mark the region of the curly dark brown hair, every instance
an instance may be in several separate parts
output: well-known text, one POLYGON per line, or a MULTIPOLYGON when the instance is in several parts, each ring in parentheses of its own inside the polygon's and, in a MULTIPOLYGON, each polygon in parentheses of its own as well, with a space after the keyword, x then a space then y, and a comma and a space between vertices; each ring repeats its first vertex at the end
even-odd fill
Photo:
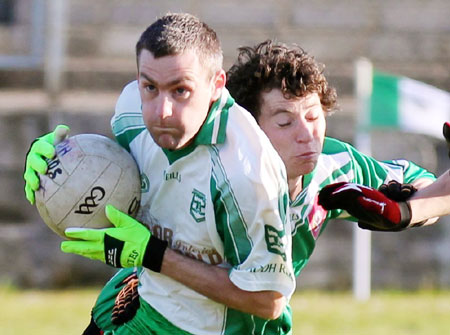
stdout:
POLYGON ((281 43, 275 43, 271 40, 267 40, 254 47, 240 47, 237 62, 227 72, 227 87, 231 94, 238 104, 245 108, 258 120, 261 106, 261 94, 276 88, 281 90, 286 99, 294 96, 303 97, 310 93, 318 93, 324 112, 329 114, 337 109, 337 97, 336 90, 329 84, 323 73, 324 66, 318 63, 300 47, 294 44, 289 46, 281 43))

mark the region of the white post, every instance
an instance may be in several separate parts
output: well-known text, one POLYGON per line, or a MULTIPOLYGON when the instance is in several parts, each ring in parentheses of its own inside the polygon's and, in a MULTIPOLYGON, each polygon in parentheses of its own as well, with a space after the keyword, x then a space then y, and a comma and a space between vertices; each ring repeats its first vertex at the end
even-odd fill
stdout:
POLYGON ((55 107, 59 104, 59 95, 62 89, 64 64, 66 50, 67 32, 67 0, 47 0, 47 20, 46 42, 45 65, 45 72, 44 79, 45 85, 51 104, 55 107))
MULTIPOLYGON (((370 102, 370 98, 372 90, 372 65, 369 60, 363 58, 356 60, 355 67, 355 92, 357 104, 357 128, 355 136, 355 147, 362 152, 371 156, 371 140, 368 127, 369 123, 370 102)), ((355 299, 362 301, 370 299, 371 291, 371 231, 361 229, 355 224, 353 232, 353 292, 355 299)))

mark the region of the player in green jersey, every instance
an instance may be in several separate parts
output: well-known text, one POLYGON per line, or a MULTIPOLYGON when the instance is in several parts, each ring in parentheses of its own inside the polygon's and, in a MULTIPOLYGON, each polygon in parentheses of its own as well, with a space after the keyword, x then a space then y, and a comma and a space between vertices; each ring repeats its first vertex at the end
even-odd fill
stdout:
MULTIPOLYGON (((348 144, 336 139, 325 137, 326 117, 336 109, 336 93, 323 74, 323 67, 319 64, 299 46, 273 43, 270 39, 254 47, 241 47, 237 60, 227 73, 227 87, 238 103, 250 111, 269 138, 286 165, 289 186, 293 243, 293 258, 295 274, 298 275, 307 262, 314 249, 316 239, 325 228, 330 219, 344 217, 360 221, 362 227, 374 230, 398 230, 400 222, 392 222, 393 227, 383 227, 382 216, 375 216, 374 222, 379 226, 371 225, 368 219, 348 206, 362 207, 357 195, 342 191, 332 194, 336 186, 329 186, 319 200, 319 191, 329 184, 346 183, 337 185, 344 187, 350 183, 368 186, 366 196, 379 200, 383 194, 375 190, 380 188, 385 194, 395 200, 404 200, 413 194, 414 190, 429 186, 427 193, 431 193, 431 187, 437 188, 445 183, 447 173, 438 184, 430 185, 435 179, 433 174, 411 162, 399 160, 381 162, 363 154, 348 144), (354 216, 350 217, 343 209, 350 210, 354 216), (319 204, 320 199, 328 210, 319 204), (330 197, 335 201, 326 201, 330 197), (389 187, 382 186, 390 183, 389 187)), ((439 209, 430 210, 426 213, 412 212, 407 225, 428 224, 437 220, 427 218, 448 213, 448 206, 441 205, 439 209)), ((394 202, 390 203, 395 214, 400 214, 401 210, 394 202)), ((412 196, 423 200, 425 189, 412 196)), ((417 200, 410 201, 410 206, 417 209, 417 200)), ((448 188, 442 193, 450 193, 448 188)))
MULTIPOLYGON (((298 46, 267 41, 253 47, 243 47, 239 49, 238 59, 228 72, 227 87, 238 103, 250 111, 269 138, 285 163, 289 184, 293 246, 292 254, 295 273, 297 277, 308 261, 315 247, 316 240, 326 227, 331 218, 346 218, 357 221, 362 228, 374 230, 395 231, 411 226, 429 224, 437 221, 432 217, 450 214, 450 180, 448 172, 433 183, 434 175, 413 163, 403 160, 397 160, 381 162, 363 154, 348 144, 336 139, 325 137, 326 117, 336 109, 336 93, 323 74, 323 68, 314 59, 298 46), (387 210, 382 213, 378 209, 383 207, 387 210)), ((267 331, 277 324, 276 320, 269 323, 267 331)))

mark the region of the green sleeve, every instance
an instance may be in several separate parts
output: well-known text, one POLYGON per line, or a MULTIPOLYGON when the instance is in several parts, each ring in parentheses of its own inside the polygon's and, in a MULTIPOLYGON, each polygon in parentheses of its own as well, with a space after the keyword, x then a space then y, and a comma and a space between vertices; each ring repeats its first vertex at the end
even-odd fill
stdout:
POLYGON ((333 139, 327 139, 324 149, 325 153, 347 152, 350 157, 350 167, 353 171, 353 178, 348 181, 376 188, 380 187, 382 184, 391 180, 396 180, 403 183, 410 183, 418 179, 423 178, 436 179, 434 174, 412 162, 403 159, 386 161, 379 161, 372 157, 366 155, 362 153, 349 144, 333 139))
MULTIPOLYGON (((325 142, 323 153, 326 155, 337 156, 344 156, 348 158, 348 163, 342 166, 341 170, 346 170, 346 173, 349 177, 347 181, 367 186, 378 189, 382 184, 392 180, 396 180, 402 183, 411 183, 417 179, 428 178, 432 180, 436 179, 434 174, 414 163, 403 159, 386 161, 379 161, 374 158, 362 153, 349 144, 335 139, 327 138, 325 142)), ((337 218, 343 211, 337 210, 328 212, 328 218, 337 218)), ((329 183, 337 182, 330 179, 327 182, 329 183)))

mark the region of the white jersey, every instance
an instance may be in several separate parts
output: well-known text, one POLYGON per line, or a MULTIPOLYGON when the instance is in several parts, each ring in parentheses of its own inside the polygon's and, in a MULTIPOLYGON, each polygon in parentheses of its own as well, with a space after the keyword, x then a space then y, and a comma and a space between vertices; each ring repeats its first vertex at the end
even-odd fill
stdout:
MULTIPOLYGON (((206 263, 229 268, 229 277, 236 286, 247 291, 274 290, 289 298, 294 291, 295 283, 291 260, 291 241, 287 210, 289 201, 284 165, 268 139, 248 112, 237 105, 225 88, 220 99, 213 104, 205 122, 191 145, 178 151, 168 151, 157 146, 143 124, 140 95, 135 81, 125 87, 118 101, 112 123, 113 132, 119 143, 131 152, 139 167, 142 180, 142 196, 139 220, 148 225, 155 236, 168 242, 170 248, 206 263)), ((258 334, 257 318, 225 307, 161 274, 145 270, 140 279, 139 295, 174 325, 193 334, 258 334)))

